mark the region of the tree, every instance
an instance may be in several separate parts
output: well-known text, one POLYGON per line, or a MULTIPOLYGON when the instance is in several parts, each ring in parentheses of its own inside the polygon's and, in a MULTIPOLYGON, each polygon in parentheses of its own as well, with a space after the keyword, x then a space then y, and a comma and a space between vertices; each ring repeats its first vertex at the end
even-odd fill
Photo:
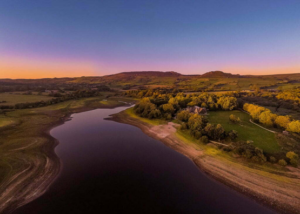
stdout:
POLYGON ((205 127, 205 126, 207 122, 203 116, 196 114, 192 114, 189 119, 188 121, 188 125, 189 129, 193 131, 195 130, 202 131, 202 128, 205 127))
POLYGON ((277 127, 286 129, 288 126, 288 125, 291 121, 289 116, 277 116, 276 121, 275 119, 275 123, 277 127))
POLYGON ((161 115, 161 113, 159 109, 154 109, 152 110, 151 110, 148 116, 149 119, 155 118, 159 118, 161 115))
POLYGON ((208 123, 205 127, 204 130, 206 134, 209 138, 214 139, 214 130, 215 128, 213 124, 208 123))
POLYGON ((269 111, 266 111, 262 112, 259 116, 259 121, 260 123, 265 125, 271 127, 274 125, 274 121, 276 120, 277 115, 275 114, 273 114, 269 111))
POLYGON ((176 109, 179 109, 180 107, 178 103, 177 99, 172 97, 173 98, 169 98, 171 99, 167 102, 170 104, 176 109))
POLYGON ((164 112, 172 114, 176 111, 175 110, 172 104, 164 104, 162 107, 164 112))
POLYGON ((223 138, 224 138, 225 132, 225 131, 221 124, 217 124, 217 125, 214 130, 214 139, 218 139, 219 140, 223 138))
POLYGON ((201 107, 206 108, 207 108, 207 105, 204 101, 201 105, 201 107))
POLYGON ((184 110, 180 111, 178 114, 177 112, 177 116, 176 116, 178 120, 185 122, 187 122, 189 119, 191 115, 191 113, 190 112, 186 110, 184 110))
POLYGON ((292 122, 288 124, 287 131, 295 132, 296 133, 300 133, 300 122, 299 120, 296 120, 292 121, 292 122))
POLYGON ((237 99, 234 97, 223 96, 219 98, 217 102, 221 107, 224 110, 232 110, 237 107, 238 103, 237 104, 237 99))

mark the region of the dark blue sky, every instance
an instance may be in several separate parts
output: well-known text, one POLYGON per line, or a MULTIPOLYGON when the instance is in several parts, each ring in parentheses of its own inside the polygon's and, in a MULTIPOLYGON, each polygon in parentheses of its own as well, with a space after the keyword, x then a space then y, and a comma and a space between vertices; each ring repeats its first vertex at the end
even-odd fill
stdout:
POLYGON ((183 73, 201 73, 211 70, 221 69, 227 72, 240 73, 263 72, 278 72, 282 69, 290 69, 285 72, 296 72, 300 67, 300 0, 250 0, 231 0, 179 1, 171 0, 159 1, 125 0, 121 1, 109 0, 105 1, 47 0, 1 0, 0 5, 0 57, 5 57, 35 61, 44 61, 49 63, 59 61, 88 63, 92 65, 97 75, 133 70, 173 70, 183 73))

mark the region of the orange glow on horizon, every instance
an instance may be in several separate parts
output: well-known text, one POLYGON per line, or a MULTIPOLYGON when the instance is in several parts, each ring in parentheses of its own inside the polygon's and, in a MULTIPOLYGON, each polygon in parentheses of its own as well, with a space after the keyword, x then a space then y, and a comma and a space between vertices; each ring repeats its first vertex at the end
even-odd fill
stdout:
MULTIPOLYGON (((97 67, 95 63, 89 61, 67 60, 49 60, 33 59, 17 57, 4 57, 0 56, 0 78, 23 79, 29 79, 63 77, 99 76, 119 73, 125 70, 132 71, 136 70, 140 71, 153 70, 170 70, 185 74, 203 74, 212 70, 205 70, 196 64, 190 65, 180 64, 175 70, 172 63, 168 63, 167 65, 156 65, 140 63, 134 63, 134 64, 126 62, 116 63, 112 65, 106 64, 101 64, 101 74, 99 71, 99 64, 97 67)), ((226 66, 214 69, 215 70, 220 70, 227 73, 246 75, 262 75, 281 74, 300 73, 300 65, 281 67, 267 67, 261 66, 257 67, 238 65, 240 66, 226 66)))
POLYGON ((35 60, 20 58, 7 58, 1 57, 0 64, 0 78, 23 79, 21 78, 28 79, 46 78, 63 77, 74 77, 87 76, 91 76, 95 75, 96 68, 92 64, 87 62, 69 61, 57 61, 53 62, 42 60, 35 60))
POLYGON ((237 74, 246 75, 264 75, 281 74, 285 74, 300 73, 300 66, 290 66, 292 67, 287 67, 269 68, 254 68, 236 67, 229 67, 223 68, 223 71, 227 73, 237 74))

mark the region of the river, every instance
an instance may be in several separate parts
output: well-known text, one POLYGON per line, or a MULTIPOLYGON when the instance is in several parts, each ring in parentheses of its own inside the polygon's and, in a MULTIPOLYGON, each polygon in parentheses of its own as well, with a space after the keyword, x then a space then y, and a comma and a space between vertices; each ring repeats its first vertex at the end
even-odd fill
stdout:
POLYGON ((63 124, 51 130, 50 134, 60 142, 55 150, 62 163, 61 173, 45 194, 32 202, 16 210, 14 214, 38 214, 119 213, 129 212, 134 213, 239 213, 245 214, 250 213, 275 213, 275 212, 247 197, 210 178, 199 170, 194 163, 183 155, 169 148, 162 143, 146 135, 139 129, 133 126, 103 119, 110 115, 122 111, 128 107, 120 107, 113 109, 100 109, 71 115, 72 119, 63 124))

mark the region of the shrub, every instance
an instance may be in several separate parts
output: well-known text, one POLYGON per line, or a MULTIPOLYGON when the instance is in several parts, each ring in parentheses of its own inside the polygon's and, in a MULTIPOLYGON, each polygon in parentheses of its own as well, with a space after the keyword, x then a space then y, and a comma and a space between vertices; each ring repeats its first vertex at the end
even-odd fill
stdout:
POLYGON ((291 151, 286 153, 286 157, 290 159, 299 159, 298 155, 295 153, 295 152, 291 151))
POLYGON ((234 130, 232 130, 228 133, 228 137, 229 136, 231 140, 235 140, 238 136, 238 132, 234 130))
POLYGON ((206 136, 202 136, 200 140, 201 142, 207 144, 209 141, 208 137, 206 136))
POLYGON ((229 120, 234 123, 240 123, 240 118, 232 114, 229 116, 229 120))
POLYGON ((269 161, 272 163, 276 163, 276 161, 277 161, 275 157, 271 156, 270 155, 269 161))
POLYGON ((286 166, 287 164, 287 162, 283 159, 282 159, 278 161, 278 164, 282 166, 286 166))
POLYGON ((291 165, 296 167, 298 166, 298 162, 299 156, 294 152, 291 151, 286 153, 286 157, 289 158, 289 161, 291 165))
POLYGON ((298 165, 298 160, 296 159, 291 159, 290 162, 291 165, 295 167, 299 166, 298 165))

